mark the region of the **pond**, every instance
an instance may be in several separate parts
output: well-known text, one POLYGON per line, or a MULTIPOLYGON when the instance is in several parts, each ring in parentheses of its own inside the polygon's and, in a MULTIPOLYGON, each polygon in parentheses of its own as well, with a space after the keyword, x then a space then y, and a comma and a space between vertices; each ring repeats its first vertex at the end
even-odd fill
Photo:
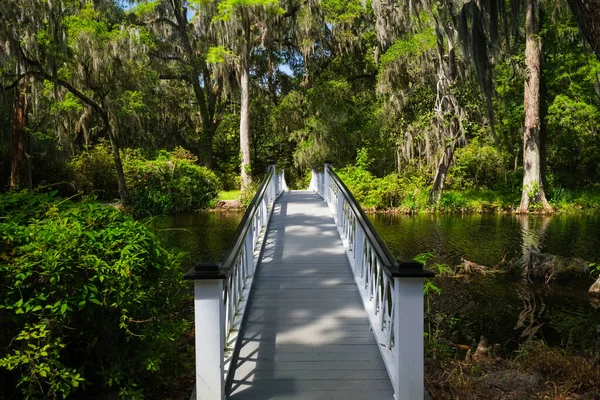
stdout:
POLYGON ((469 278, 436 278, 435 283, 441 288, 442 294, 430 296, 430 312, 438 317, 432 321, 432 332, 437 325, 452 331, 454 343, 472 345, 482 334, 492 343, 498 343, 506 349, 515 349, 518 344, 529 338, 541 339, 551 345, 574 348, 580 351, 585 351, 600 344, 598 333, 600 322, 600 312, 591 305, 587 292, 593 280, 588 277, 570 279, 566 282, 534 283, 523 277, 517 262, 525 249, 532 245, 547 253, 571 258, 576 257, 591 262, 600 262, 600 216, 593 215, 518 216, 514 215, 418 215, 414 216, 394 215, 371 215, 374 225, 397 259, 410 259, 421 253, 434 252, 435 258, 431 261, 456 266, 463 258, 485 266, 499 269, 498 273, 486 275, 475 275, 469 278))
MULTIPOLYGON (((418 215, 414 216, 379 214, 370 216, 374 225, 397 259, 410 259, 422 253, 433 252, 435 256, 432 262, 453 265, 460 264, 463 258, 479 264, 498 269, 496 273, 465 278, 436 278, 435 283, 441 290, 441 295, 431 295, 426 306, 430 315, 428 329, 433 336, 437 330, 445 330, 456 344, 473 345, 482 334, 492 343, 499 343, 504 349, 513 349, 528 338, 538 338, 550 344, 584 351, 599 345, 600 311, 593 308, 589 301, 587 290, 593 281, 589 278, 570 279, 566 282, 534 283, 522 277, 515 263, 520 257, 524 248, 534 245, 544 252, 565 257, 578 257, 590 262, 600 262, 600 216, 590 215, 526 216, 502 215, 418 215)), ((238 212, 217 213, 209 212, 154 219, 151 224, 169 247, 180 249, 188 253, 185 263, 187 269, 196 262, 218 260, 229 245, 243 214, 238 212)))

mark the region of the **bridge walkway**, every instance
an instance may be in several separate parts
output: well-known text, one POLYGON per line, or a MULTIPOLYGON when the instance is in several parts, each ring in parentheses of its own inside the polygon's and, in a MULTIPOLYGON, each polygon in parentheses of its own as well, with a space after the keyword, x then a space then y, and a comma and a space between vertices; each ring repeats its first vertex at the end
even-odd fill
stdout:
POLYGON ((391 400, 394 392, 375 338, 373 334, 341 240, 327 204, 312 191, 291 191, 282 195, 276 205, 268 227, 265 247, 256 274, 245 317, 232 373, 226 389, 229 400, 265 400, 288 399, 317 400, 391 400))

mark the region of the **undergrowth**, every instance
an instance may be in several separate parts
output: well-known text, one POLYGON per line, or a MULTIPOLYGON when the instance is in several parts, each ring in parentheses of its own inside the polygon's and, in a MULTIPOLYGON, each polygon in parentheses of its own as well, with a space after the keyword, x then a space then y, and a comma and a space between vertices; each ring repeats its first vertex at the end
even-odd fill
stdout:
POLYGON ((50 399, 67 397, 74 393, 85 398, 107 398, 142 399, 160 381, 171 381, 186 368, 185 350, 180 339, 189 325, 179 314, 185 297, 178 256, 164 249, 149 229, 113 208, 90 202, 77 203, 54 197, 55 193, 33 194, 23 192, 0 195, 0 335, 0 398, 50 399))

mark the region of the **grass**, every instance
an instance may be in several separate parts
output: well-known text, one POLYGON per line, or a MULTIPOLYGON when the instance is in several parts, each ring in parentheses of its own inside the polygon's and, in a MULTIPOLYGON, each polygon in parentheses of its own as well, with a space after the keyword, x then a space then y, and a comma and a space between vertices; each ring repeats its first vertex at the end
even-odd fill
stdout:
POLYGON ((240 200, 241 196, 241 191, 239 190, 232 190, 228 191, 220 191, 218 194, 218 200, 240 200))

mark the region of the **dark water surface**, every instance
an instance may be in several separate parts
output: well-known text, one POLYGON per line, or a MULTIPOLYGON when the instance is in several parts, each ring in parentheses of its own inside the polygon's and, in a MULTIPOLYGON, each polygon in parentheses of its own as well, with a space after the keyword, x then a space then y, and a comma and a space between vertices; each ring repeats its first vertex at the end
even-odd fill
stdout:
MULTIPOLYGON (((414 216, 392 215, 370 215, 374 225, 394 255, 401 259, 410 259, 421 253, 435 252, 434 262, 456 265, 460 263, 462 258, 490 267, 496 267, 504 272, 467 278, 436 278, 435 282, 442 290, 442 294, 432 296, 430 302, 431 330, 434 335, 436 328, 449 332, 456 343, 470 345, 482 335, 494 343, 499 343, 509 349, 531 337, 544 340, 550 344, 584 350, 591 348, 598 342, 597 328, 600 324, 600 310, 593 309, 586 292, 593 281, 585 278, 573 279, 568 282, 533 283, 521 277, 520 270, 510 263, 520 257, 524 248, 534 245, 544 252, 565 257, 578 257, 590 262, 600 262, 600 216, 562 215, 552 217, 500 215, 420 215, 414 216)), ((168 247, 180 249, 188 253, 186 268, 198 261, 217 261, 231 242, 243 213, 232 212, 228 213, 201 213, 153 219, 152 225, 168 247)))
POLYGON ((163 241, 167 247, 183 251, 186 255, 184 261, 184 267, 189 268, 199 262, 220 261, 223 254, 227 249, 234 236, 239 223, 243 216, 243 212, 202 212, 173 216, 163 216, 153 219, 149 226, 155 229, 156 233, 163 241))
POLYGON ((600 217, 585 215, 529 216, 501 215, 419 215, 415 216, 393 215, 371 215, 372 222, 394 255, 401 259, 410 259, 421 253, 434 252, 436 256, 432 261, 456 266, 463 258, 488 267, 495 267, 501 271, 492 275, 478 275, 467 278, 436 278, 435 283, 443 290, 440 296, 432 295, 430 306, 437 318, 431 318, 433 334, 436 327, 451 332, 455 343, 470 345, 484 335, 490 342, 498 343, 511 350, 528 338, 543 339, 549 344, 585 351, 597 345, 599 337, 597 332, 600 322, 600 312, 591 305, 587 292, 593 280, 587 276, 565 282, 534 283, 522 277, 517 262, 526 248, 532 245, 544 252, 565 257, 578 257, 590 262, 600 262, 600 217))

